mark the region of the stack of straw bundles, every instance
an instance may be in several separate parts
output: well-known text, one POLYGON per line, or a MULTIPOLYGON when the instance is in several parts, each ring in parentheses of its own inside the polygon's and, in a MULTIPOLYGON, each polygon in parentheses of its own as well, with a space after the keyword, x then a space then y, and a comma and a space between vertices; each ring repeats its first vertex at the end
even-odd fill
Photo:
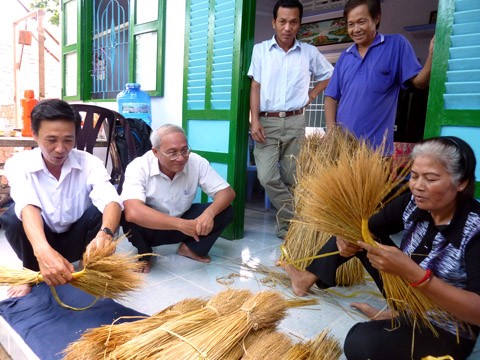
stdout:
MULTIPOLYGON (((128 254, 114 253, 118 240, 110 242, 109 246, 100 249, 96 249, 89 254, 85 253, 83 256, 84 269, 73 274, 73 279, 70 283, 74 286, 94 296, 106 298, 118 299, 124 296, 126 292, 137 290, 143 283, 143 279, 141 274, 135 271, 139 267, 138 256, 128 254)), ((44 280, 40 273, 27 269, 18 270, 0 266, 0 284, 5 285, 16 285, 27 284, 32 286, 44 280)))
MULTIPOLYGON (((300 153, 296 171, 297 181, 293 192, 295 204, 295 219, 304 219, 303 212, 308 211, 302 198, 303 188, 310 185, 308 181, 312 175, 335 166, 341 151, 348 151, 352 156, 359 145, 358 141, 350 134, 346 132, 340 127, 336 127, 323 136, 315 133, 307 137, 303 143, 300 153)), ((293 221, 290 226, 282 246, 282 255, 281 262, 292 265, 301 270, 305 270, 325 243, 331 237, 331 233, 319 230, 316 226, 305 221, 293 221)), ((342 286, 349 286, 364 283, 365 271, 360 261, 356 258, 338 267, 336 283, 342 286)), ((320 197, 315 201, 323 201, 320 197)))
POLYGON ((248 334, 252 331, 275 326, 277 322, 284 317, 288 304, 278 292, 270 291, 263 291, 252 296, 244 302, 241 308, 229 314, 218 317, 207 323, 203 326, 182 336, 171 334, 178 338, 168 342, 158 354, 155 358, 160 358, 166 360, 177 360, 202 358, 212 360, 219 359, 223 359, 225 355, 235 349, 248 334))
MULTIPOLYGON (((410 168, 396 169, 392 160, 384 157, 382 147, 374 151, 364 142, 360 142, 358 147, 353 154, 347 149, 340 148, 338 158, 335 165, 320 171, 314 171, 303 179, 304 183, 299 194, 304 206, 301 221, 313 225, 320 231, 324 231, 338 236, 354 243, 361 239, 372 246, 378 246, 371 236, 368 229, 368 219, 384 205, 394 198, 403 190, 401 184, 410 168)), ((440 323, 454 318, 445 312, 417 289, 410 286, 406 280, 397 276, 381 272, 388 305, 413 323, 430 328, 432 332, 437 334, 430 321, 431 317, 440 323)), ((316 159, 319 163, 322 159, 316 159)))
POLYGON ((163 349, 167 348, 170 342, 196 331, 202 331, 210 326, 209 323, 215 319, 238 311, 248 298, 252 297, 252 293, 248 290, 241 290, 227 289, 217 294, 211 298, 204 307, 175 317, 165 322, 160 326, 140 334, 116 348, 111 355, 114 359, 132 359, 137 358, 148 359, 161 358, 163 349))
MULTIPOLYGON (((83 334, 79 340, 68 345, 64 352, 64 356, 63 360, 94 360, 107 358, 111 358, 110 353, 121 345, 141 334, 157 328, 167 322, 183 314, 198 310, 207 304, 206 300, 195 298, 188 298, 168 307, 157 313, 149 317, 145 317, 133 322, 126 322, 117 324, 105 325, 98 328, 89 329, 83 334)), ((115 321, 121 320, 121 317, 115 321)))

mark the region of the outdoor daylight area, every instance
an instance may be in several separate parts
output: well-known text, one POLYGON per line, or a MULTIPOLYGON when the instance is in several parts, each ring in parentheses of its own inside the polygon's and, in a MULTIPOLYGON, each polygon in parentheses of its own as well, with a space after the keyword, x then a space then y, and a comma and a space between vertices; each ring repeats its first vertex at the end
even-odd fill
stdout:
POLYGON ((0 360, 480 360, 480 82, 480 0, 3 0, 0 15, 0 310, 0 360))

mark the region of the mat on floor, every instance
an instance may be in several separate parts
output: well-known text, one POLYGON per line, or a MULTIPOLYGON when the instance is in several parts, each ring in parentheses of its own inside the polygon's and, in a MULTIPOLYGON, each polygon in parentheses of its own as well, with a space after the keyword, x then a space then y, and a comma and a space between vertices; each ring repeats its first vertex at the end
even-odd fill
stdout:
MULTIPOLYGON (((17 298, 10 298, 0 302, 0 314, 13 329, 19 334, 38 357, 43 360, 62 359, 62 352, 68 344, 77 340, 86 329, 112 323, 112 321, 122 316, 130 316, 145 315, 124 306, 110 299, 99 300, 88 309, 80 311, 71 310, 61 307, 54 298, 50 289, 44 282, 33 287, 31 293, 23 297, 17 298)), ((86 307, 94 301, 94 297, 68 284, 56 288, 59 297, 63 303, 76 308, 86 307)))

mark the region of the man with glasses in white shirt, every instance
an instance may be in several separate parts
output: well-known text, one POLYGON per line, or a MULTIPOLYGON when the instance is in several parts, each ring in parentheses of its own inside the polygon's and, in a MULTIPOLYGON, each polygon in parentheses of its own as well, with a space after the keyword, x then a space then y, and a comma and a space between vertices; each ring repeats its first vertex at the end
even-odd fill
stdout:
POLYGON ((145 263, 140 271, 146 273, 150 271, 152 264, 152 247, 168 244, 180 243, 178 254, 207 264, 211 259, 208 253, 222 232, 233 221, 233 209, 231 203, 235 197, 235 192, 225 180, 214 170, 206 159, 190 151, 184 130, 177 125, 166 124, 151 133, 152 150, 141 157, 134 159, 127 167, 121 196, 124 201, 124 220, 122 224, 124 232, 130 232, 128 239, 137 249, 139 254, 147 254, 139 259, 145 263), (213 201, 208 203, 193 203, 199 186, 213 201))

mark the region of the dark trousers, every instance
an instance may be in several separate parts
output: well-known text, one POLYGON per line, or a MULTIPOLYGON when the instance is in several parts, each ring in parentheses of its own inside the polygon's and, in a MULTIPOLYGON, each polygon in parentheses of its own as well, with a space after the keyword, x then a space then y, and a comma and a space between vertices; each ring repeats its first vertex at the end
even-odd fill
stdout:
MULTIPOLYGON (((319 280, 317 282, 317 286, 322 289, 336 286, 336 271, 339 266, 351 259, 337 255, 333 255, 315 259, 306 269, 306 270, 316 275, 319 280)), ((362 251, 356 255, 362 263, 366 270, 371 275, 377 286, 383 293, 383 283, 378 270, 372 267, 366 256, 366 252, 362 251)), ((331 237, 327 242, 320 250, 317 254, 325 254, 338 251, 336 243, 336 237, 331 237)), ((382 237, 381 243, 390 246, 395 246, 394 242, 389 239, 383 239, 382 237)))
POLYGON ((419 360, 428 356, 439 357, 449 355, 456 360, 465 360, 473 350, 476 341, 459 337, 458 344, 456 336, 442 329, 435 327, 440 336, 436 337, 431 330, 423 328, 419 329, 418 324, 415 328, 405 319, 397 318, 393 324, 391 319, 383 320, 375 320, 359 323, 353 326, 349 331, 345 339, 344 346, 344 352, 348 360, 408 360, 410 359, 419 360))
MULTIPOLYGON (((455 335, 436 327, 440 337, 435 337, 429 329, 414 327, 408 320, 401 318, 396 318, 395 323, 390 320, 373 320, 356 324, 350 330, 345 339, 344 352, 348 360, 407 360, 411 359, 418 360, 429 355, 434 356, 451 355, 455 360, 466 359, 473 349, 476 341, 460 338, 459 344, 455 335), (413 357, 411 351, 413 345, 413 357)), ((337 267, 351 259, 336 255, 316 259, 305 269, 318 276, 317 287, 324 288, 335 286, 336 273, 337 267)), ((372 267, 366 256, 366 252, 362 251, 356 255, 384 295, 383 284, 378 270, 372 267)), ((338 251, 336 244, 336 238, 332 236, 318 253, 323 254, 338 251)), ((395 246, 392 240, 382 238, 382 244, 395 246)))
MULTIPOLYGON (((171 230, 158 230, 146 228, 126 221, 122 215, 122 225, 124 233, 130 232, 128 239, 137 249, 139 254, 143 254, 152 253, 152 247, 169 244, 172 244, 184 242, 194 253, 200 256, 207 256, 211 248, 222 232, 233 220, 233 207, 229 206, 215 217, 212 231, 206 236, 200 236, 200 241, 197 242, 194 238, 187 235, 179 231, 171 230)), ((202 204, 192 204, 191 208, 184 213, 180 218, 191 220, 196 218, 201 215, 211 203, 204 203, 202 204)), ((151 256, 144 256, 140 259, 147 261, 151 256)))
MULTIPOLYGON (((62 233, 54 233, 44 222, 44 230, 48 243, 58 252, 69 261, 72 262, 79 260, 82 256, 88 244, 96 235, 100 229, 102 222, 102 213, 92 204, 77 221, 71 225, 70 229, 62 233)), ((22 261, 24 267, 35 271, 39 271, 39 265, 33 251, 31 244, 26 235, 23 226, 23 222, 19 220, 14 211, 14 204, 12 204, 6 212, 1 216, 0 220, 2 227, 5 231, 6 238, 17 255, 22 261)))

